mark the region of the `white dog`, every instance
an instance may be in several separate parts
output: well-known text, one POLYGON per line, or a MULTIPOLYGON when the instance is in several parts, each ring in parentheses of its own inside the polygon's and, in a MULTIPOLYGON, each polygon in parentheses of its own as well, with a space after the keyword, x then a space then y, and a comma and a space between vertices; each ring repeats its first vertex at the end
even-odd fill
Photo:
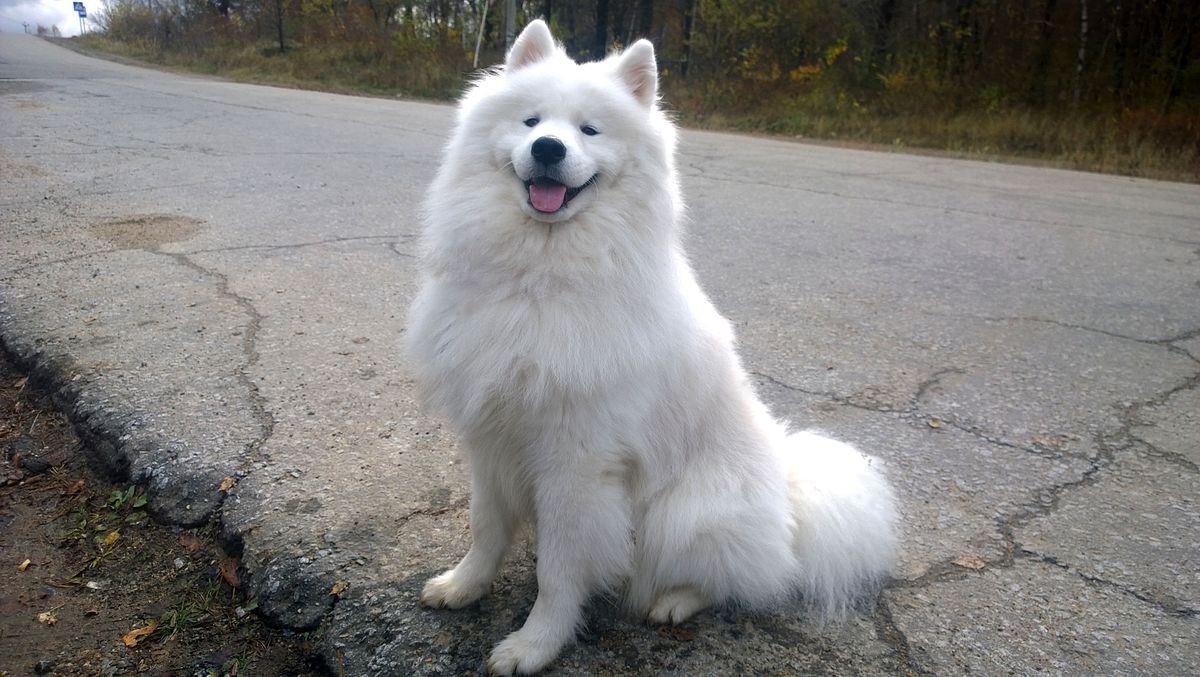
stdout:
POLYGON ((535 20, 519 36, 501 69, 478 80, 464 96, 443 166, 429 192, 423 250, 423 287, 410 313, 410 354, 426 399, 446 414, 462 437, 471 472, 471 548, 459 565, 426 583, 420 601, 431 607, 462 608, 487 593, 520 526, 530 523, 536 530, 538 596, 525 625, 494 647, 487 664, 499 674, 535 672, 550 663, 574 637, 585 602, 598 591, 623 590, 629 609, 658 623, 680 623, 705 606, 727 603, 761 606, 799 596, 822 618, 837 616, 873 593, 893 563, 895 513, 891 491, 870 459, 841 443, 810 433, 790 434, 758 400, 735 352, 732 329, 701 290, 680 246, 681 207, 674 162, 675 130, 657 106, 657 69, 652 45, 644 40, 600 62, 575 64, 554 41, 545 23, 535 20))

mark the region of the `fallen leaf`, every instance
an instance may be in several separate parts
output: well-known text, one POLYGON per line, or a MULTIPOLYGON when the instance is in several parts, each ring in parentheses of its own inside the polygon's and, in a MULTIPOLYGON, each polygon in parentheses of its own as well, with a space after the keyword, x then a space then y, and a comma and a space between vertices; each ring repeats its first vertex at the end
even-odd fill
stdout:
POLYGON ((932 418, 927 421, 927 423, 930 428, 939 429, 943 426, 940 420, 935 418, 932 418))
POLYGON ((25 559, 18 567, 19 571, 23 572, 27 570, 31 565, 31 560, 25 559))
POLYGON ((14 387, 18 390, 23 389, 26 385, 28 381, 28 377, 23 377, 14 382, 14 387))
POLYGON ((221 482, 218 488, 219 491, 224 492, 228 492, 238 482, 235 478, 230 476, 226 476, 221 482))
POLYGON ((235 589, 240 588, 240 579, 237 572, 239 565, 239 558, 224 558, 219 565, 219 572, 223 580, 231 587, 235 589))
POLYGON ((117 529, 107 534, 103 540, 102 543, 103 546, 110 546, 117 541, 120 537, 120 533, 117 529))
POLYGON ((89 325, 95 322, 98 318, 95 316, 91 316, 83 320, 84 325, 89 325))
POLYGON ((43 612, 38 614, 37 619, 39 623, 51 626, 55 625, 57 622, 57 618, 53 612, 43 612))
POLYGON ((180 543, 188 553, 196 553, 202 546, 204 541, 192 534, 182 534, 179 539, 180 543))
POLYGON ((157 621, 152 620, 146 625, 142 627, 134 629, 127 633, 122 637, 122 641, 126 647, 135 647, 141 639, 153 633, 158 627, 157 621))
POLYGON ((73 496, 83 490, 85 486, 85 479, 80 479, 76 482, 67 490, 66 495, 69 496, 73 496))
POLYGON ((958 566, 975 570, 980 570, 986 567, 986 562, 978 556, 972 555, 962 555, 951 562, 958 566))
POLYGON ((348 583, 343 580, 337 580, 333 585, 329 594, 332 596, 337 596, 341 594, 348 587, 348 583))

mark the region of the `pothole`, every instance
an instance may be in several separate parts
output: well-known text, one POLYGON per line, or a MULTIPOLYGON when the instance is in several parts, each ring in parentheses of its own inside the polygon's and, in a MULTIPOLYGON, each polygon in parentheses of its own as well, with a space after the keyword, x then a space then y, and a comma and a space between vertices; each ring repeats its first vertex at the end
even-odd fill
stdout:
POLYGON ((141 249, 152 250, 164 244, 188 240, 200 233, 204 226, 202 221, 190 217, 175 215, 150 214, 136 216, 95 224, 89 227, 89 231, 95 236, 108 241, 120 249, 141 249))

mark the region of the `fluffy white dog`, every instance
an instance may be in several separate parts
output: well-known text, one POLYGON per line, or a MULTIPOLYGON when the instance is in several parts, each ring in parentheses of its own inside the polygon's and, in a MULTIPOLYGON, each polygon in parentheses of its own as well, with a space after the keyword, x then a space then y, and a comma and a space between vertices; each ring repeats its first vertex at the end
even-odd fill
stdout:
POLYGON ((759 607, 798 596, 821 618, 836 617, 873 593, 894 562, 893 494, 871 460, 844 444, 808 432, 789 434, 758 399, 734 350, 733 331, 699 287, 680 245, 681 203, 674 164, 675 130, 657 106, 657 69, 652 45, 644 40, 600 62, 576 64, 555 43, 545 23, 535 20, 519 36, 501 69, 482 78, 465 93, 442 167, 429 192, 423 250, 423 287, 410 313, 410 354, 426 399, 448 416, 462 438, 471 471, 471 547, 459 565, 428 582, 420 597, 425 606, 459 608, 486 594, 522 524, 536 530, 538 598, 524 625, 496 646, 487 663, 496 674, 530 673, 545 667, 573 639, 586 601, 597 591, 622 590, 629 609, 658 623, 679 623, 710 604, 736 603, 759 607))

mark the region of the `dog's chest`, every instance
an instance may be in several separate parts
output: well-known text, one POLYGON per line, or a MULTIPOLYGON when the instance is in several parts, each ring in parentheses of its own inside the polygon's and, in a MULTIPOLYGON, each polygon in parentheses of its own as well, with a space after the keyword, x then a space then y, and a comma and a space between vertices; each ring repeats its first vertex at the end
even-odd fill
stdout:
POLYGON ((445 359, 442 369, 503 394, 529 393, 530 388, 594 391, 643 367, 663 342, 655 338, 655 324, 644 309, 637 307, 636 300, 616 295, 594 294, 533 295, 516 291, 492 290, 491 294, 466 293, 450 295, 440 355, 445 359))

